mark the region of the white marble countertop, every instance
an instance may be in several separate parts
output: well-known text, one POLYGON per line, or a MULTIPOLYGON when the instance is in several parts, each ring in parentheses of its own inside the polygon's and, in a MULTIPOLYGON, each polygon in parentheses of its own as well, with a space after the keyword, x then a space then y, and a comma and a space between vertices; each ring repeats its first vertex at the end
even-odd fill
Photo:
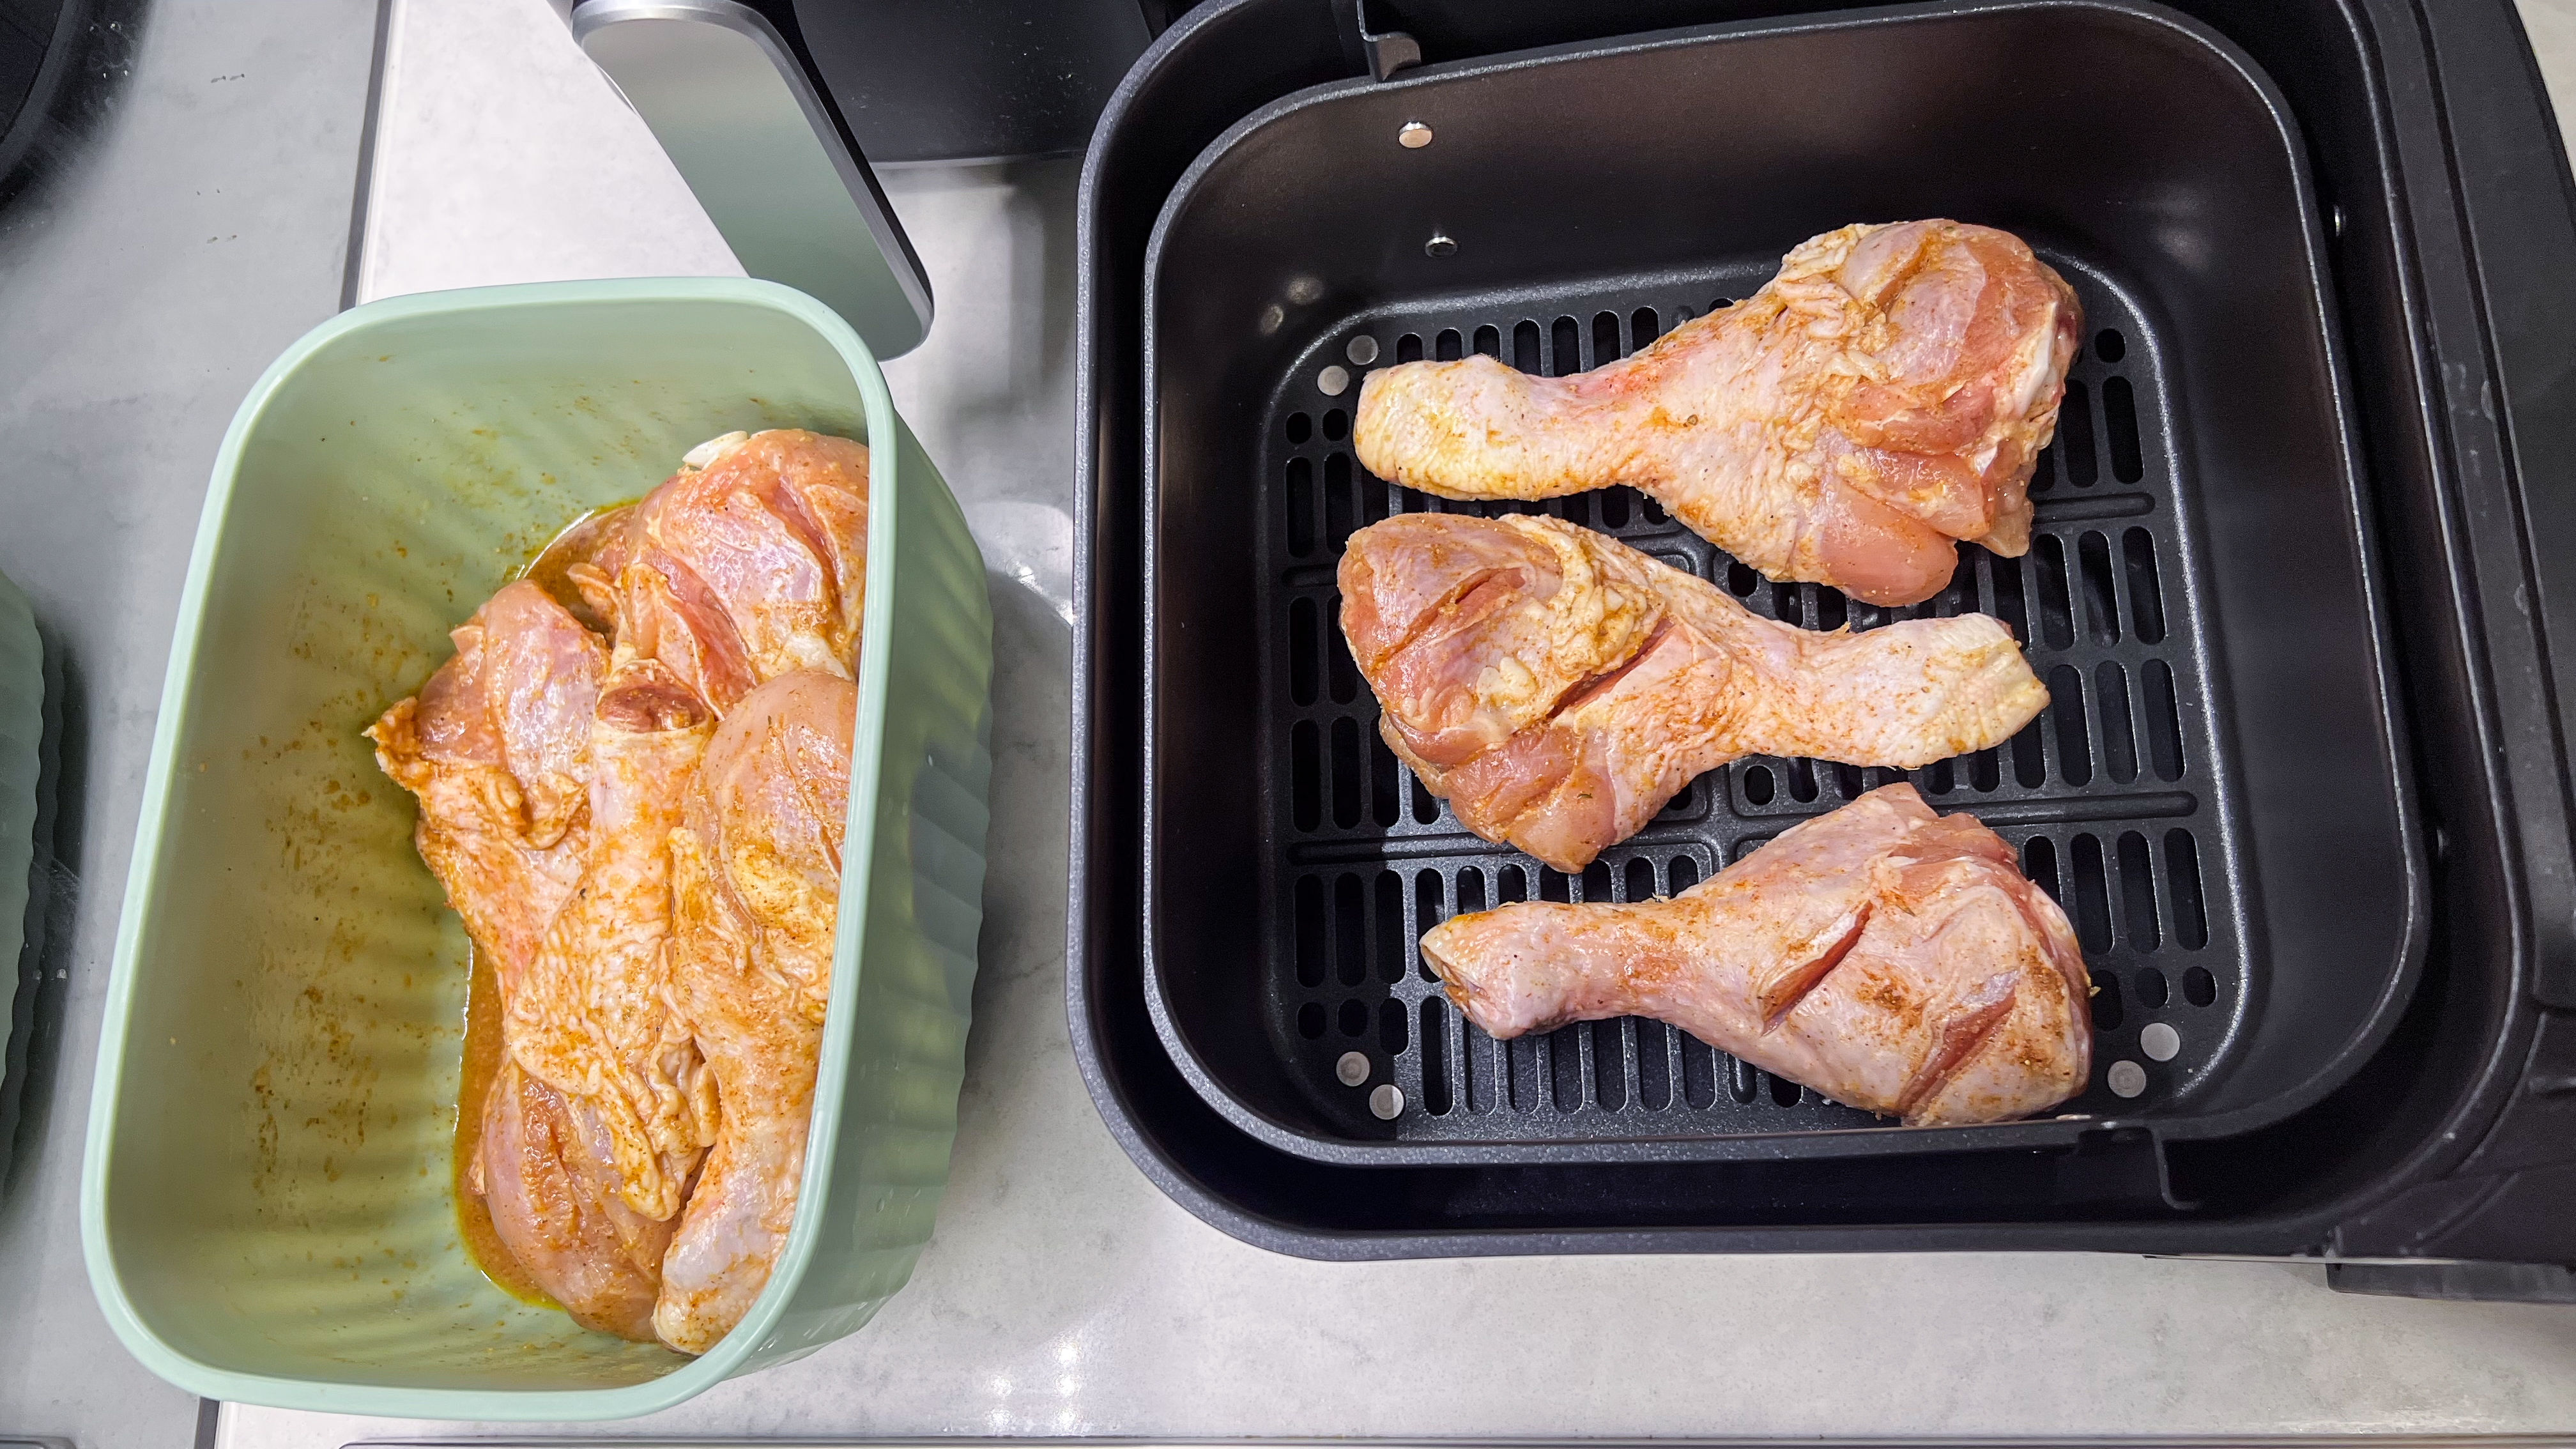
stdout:
MULTIPOLYGON (((2342 1297, 2312 1267, 2079 1255, 1941 1255, 1547 1258, 1332 1264, 1273 1255, 1223 1236, 1167 1200, 1130 1165, 1099 1122, 1071 1061, 1062 996, 1073 361, 1073 164, 890 172, 886 187, 932 274, 939 314, 926 346, 886 368, 897 402, 963 500, 995 572, 998 670, 992 885, 956 1158, 937 1233, 909 1287, 857 1336, 614 1433, 633 1435, 1599 1436, 2042 1435, 2539 1432, 2576 1429, 2576 1309, 2342 1297)), ((736 272, 732 258, 640 126, 584 63, 541 0, 397 0, 361 289, 366 296, 541 277, 736 272)), ((219 1441, 236 1449, 324 1449, 356 1438, 498 1433, 498 1427, 378 1422, 227 1405, 219 1441)), ((2576 0, 2524 0, 2561 85, 2576 74, 2576 0)))

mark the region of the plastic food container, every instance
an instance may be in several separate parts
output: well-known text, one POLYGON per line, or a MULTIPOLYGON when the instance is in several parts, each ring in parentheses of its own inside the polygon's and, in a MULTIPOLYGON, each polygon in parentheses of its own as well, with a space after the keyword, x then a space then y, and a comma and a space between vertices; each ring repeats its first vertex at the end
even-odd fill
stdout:
POLYGON ((955 501, 893 408, 873 357, 839 316, 801 293, 760 281, 709 279, 546 284, 402 297, 342 313, 292 346, 244 401, 218 456, 184 590, 114 960, 83 1174, 83 1241, 93 1288, 121 1341, 157 1374, 206 1397, 318 1410, 485 1420, 611 1419, 663 1409, 726 1377, 793 1358, 857 1329, 904 1283, 933 1223, 954 1135, 984 874, 991 621, 980 559, 955 501), (449 654, 446 633, 577 513, 641 495, 708 436, 802 425, 871 444, 869 572, 838 946, 808 1160, 793 1233, 766 1290, 734 1333, 700 1359, 592 1333, 492 1286, 462 1248, 450 1184, 468 941, 412 847, 413 802, 379 773, 359 730, 449 654))

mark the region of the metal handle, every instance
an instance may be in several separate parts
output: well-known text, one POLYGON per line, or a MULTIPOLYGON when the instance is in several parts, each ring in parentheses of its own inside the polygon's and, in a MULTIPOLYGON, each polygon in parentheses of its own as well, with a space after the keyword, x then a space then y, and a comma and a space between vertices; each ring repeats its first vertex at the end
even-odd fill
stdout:
POLYGON ((645 121, 749 274, 798 288, 839 311, 880 358, 901 355, 920 343, 934 315, 929 283, 908 240, 831 101, 815 87, 798 55, 767 17, 737 0, 577 0, 567 15, 574 36, 645 121))
POLYGON ((1343 0, 1335 12, 1346 48, 1363 61, 1372 79, 1383 82, 1399 71, 1421 65, 1423 57, 1419 42, 1407 31, 1373 26, 1368 0, 1343 0))

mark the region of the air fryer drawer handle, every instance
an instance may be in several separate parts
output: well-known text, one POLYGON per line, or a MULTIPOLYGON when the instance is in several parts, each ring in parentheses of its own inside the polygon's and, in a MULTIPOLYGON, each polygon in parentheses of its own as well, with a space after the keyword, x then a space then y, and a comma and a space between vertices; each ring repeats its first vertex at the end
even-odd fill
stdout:
POLYGON ((793 45, 764 14, 735 0, 577 0, 567 16, 575 37, 645 121, 749 274, 796 287, 839 311, 880 359, 899 355, 919 344, 932 320, 932 296, 921 265, 830 96, 815 84, 793 45))

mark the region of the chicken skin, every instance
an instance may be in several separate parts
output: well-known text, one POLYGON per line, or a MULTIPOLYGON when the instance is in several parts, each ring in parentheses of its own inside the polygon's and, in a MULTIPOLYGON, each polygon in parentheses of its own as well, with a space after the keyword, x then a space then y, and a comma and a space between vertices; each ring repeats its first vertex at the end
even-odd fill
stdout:
POLYGON ((1904 621, 1863 633, 1808 631, 1757 616, 1716 587, 1593 532, 1547 517, 1404 514, 1353 533, 1340 565, 1341 624, 1355 661, 1382 705, 1380 731, 1390 747, 1469 829, 1571 874, 1641 827, 1700 772, 1756 753, 1906 769, 2006 742, 2049 700, 2006 626, 1985 615, 1904 621))
POLYGON ((588 1328, 652 1340, 667 1258, 681 1270, 665 1340, 698 1353, 724 1335, 760 1290, 793 1216, 830 966, 864 588, 868 452, 859 443, 791 429, 711 439, 640 503, 586 517, 455 632, 458 654, 369 730, 384 770, 421 800, 417 844, 496 972, 504 1050, 482 1108, 465 1185, 484 1197, 496 1235, 533 1280, 588 1328), (700 763, 722 738, 720 784, 698 805, 700 763), (675 931, 741 948, 706 944, 690 958, 675 931), (735 710, 749 712, 731 736, 718 727, 735 710), (826 761, 802 745, 820 730, 826 761), (792 876, 808 897, 778 895, 792 876))
POLYGON ((1990 1123, 2035 1114, 2082 1091, 2090 1072, 2089 974, 2063 911, 2019 872, 2011 847, 1968 814, 1937 816, 1908 784, 1876 789, 1833 813, 1795 826, 1728 869, 1674 898, 1624 904, 1522 903, 1450 919, 1422 937, 1422 952, 1468 1019, 1498 1039, 1585 1020, 1644 1014, 1673 1024, 1714 1047, 1847 1104, 1919 1125, 1990 1123))
POLYGON ((614 667, 601 691, 592 724, 591 843, 579 884, 559 909, 517 990, 504 992, 503 1038, 519 1067, 599 1118, 613 1150, 622 1200, 635 1212, 658 1222, 677 1214, 691 1174, 715 1132, 713 1087, 686 1022, 675 1008, 666 944, 674 908, 667 841, 716 722, 704 702, 656 660, 634 659, 614 667))
MULTIPOLYGON (((531 583, 507 585, 451 635, 458 649, 414 698, 401 701, 368 730, 385 773, 419 798, 415 841, 493 972, 505 1003, 523 992, 553 920, 579 887, 593 838, 589 785, 593 731, 608 646, 531 583)), ((533 1281, 586 1326, 648 1340, 661 1248, 672 1228, 641 1217, 618 1198, 622 1178, 598 1121, 504 1059, 486 1098, 466 1187, 482 1195, 497 1235, 533 1281)))
POLYGON ((832 968, 857 689, 836 675, 799 671, 761 685, 740 701, 715 734, 688 799, 684 822, 670 837, 680 922, 672 943, 678 996, 714 1076, 722 1109, 720 1130, 665 1261, 654 1325, 665 1342, 685 1352, 702 1353, 725 1335, 759 1296, 792 1225, 803 1164, 832 968))
POLYGON ((691 454, 692 463, 636 505, 621 531, 593 542, 594 556, 567 567, 566 575, 600 615, 614 620, 618 655, 657 658, 720 716, 759 683, 797 669, 850 675, 857 646, 864 590, 868 449, 848 440, 795 429, 716 438, 691 454))
POLYGON ((661 1286, 661 1263, 677 1224, 676 1217, 658 1221, 634 1210, 622 1196, 624 1182, 606 1126, 588 1103, 559 1094, 504 1054, 489 1090, 467 1186, 482 1195, 497 1237, 535 1282, 583 1326, 638 1341, 653 1341, 652 1311, 661 1286))
POLYGON ((534 585, 514 582, 499 591, 450 635, 457 649, 414 697, 398 702, 367 730, 384 773, 419 799, 415 843, 478 947, 487 953, 505 986, 516 985, 555 912, 577 883, 588 840, 588 788, 591 719, 608 662, 607 646, 534 585))
POLYGON ((1381 478, 1450 499, 1541 499, 1624 483, 1650 493, 1686 525, 1769 578, 1827 583, 1871 604, 1898 605, 1929 599, 1954 573, 1956 539, 2014 557, 2027 551, 2031 513, 2026 489, 2039 451, 2050 441, 2083 319, 2072 289, 2015 236, 1988 228, 1934 220, 1846 227, 1800 244, 1755 296, 1683 324, 1632 356, 1568 378, 1530 377, 1484 355, 1382 368, 1364 379, 1353 436, 1358 461, 1381 478))
POLYGON ((594 610, 616 624, 612 671, 593 725, 592 815, 598 824, 579 889, 554 920, 529 988, 508 997, 505 1025, 511 1053, 525 1070, 599 1117, 615 1147, 624 1203, 655 1222, 677 1214, 692 1171, 717 1134, 714 1086, 675 996, 667 947, 675 906, 667 844, 719 715, 764 681, 789 670, 851 671, 864 579, 866 450, 856 443, 792 429, 714 439, 632 510, 584 530, 582 556, 562 570, 594 610))

